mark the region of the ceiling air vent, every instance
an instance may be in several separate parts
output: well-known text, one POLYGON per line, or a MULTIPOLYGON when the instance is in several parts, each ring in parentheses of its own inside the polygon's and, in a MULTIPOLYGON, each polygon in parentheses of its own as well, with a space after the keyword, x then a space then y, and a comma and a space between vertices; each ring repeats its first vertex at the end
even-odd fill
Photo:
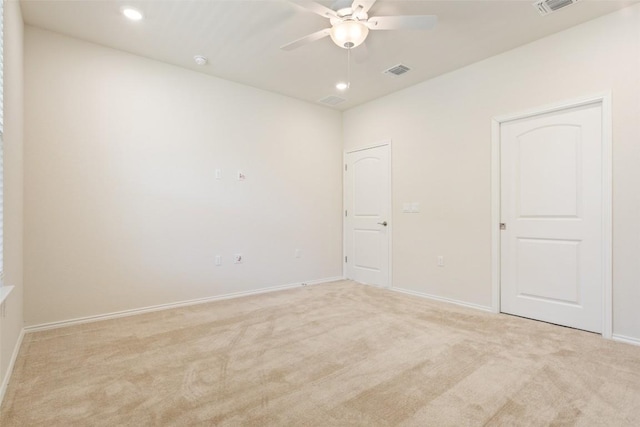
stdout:
POLYGON ((579 1, 580 0, 543 0, 539 1, 533 2, 533 6, 539 11, 540 15, 544 16, 556 11, 562 8, 570 5, 579 1))
POLYGON ((391 74, 389 75, 399 76, 404 74, 411 70, 410 69, 410 68, 402 64, 398 64, 382 72, 385 74, 391 74))
POLYGON ((333 95, 329 95, 317 101, 319 102, 327 105, 334 106, 346 101, 346 99, 333 95))

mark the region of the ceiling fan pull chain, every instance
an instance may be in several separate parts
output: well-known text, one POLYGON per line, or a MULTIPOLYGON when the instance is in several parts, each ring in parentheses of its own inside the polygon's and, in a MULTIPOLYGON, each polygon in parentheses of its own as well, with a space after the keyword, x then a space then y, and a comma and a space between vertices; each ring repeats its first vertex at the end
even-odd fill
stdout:
POLYGON ((350 88, 350 84, 351 80, 350 75, 351 74, 350 69, 350 56, 351 48, 350 46, 347 50, 348 61, 347 62, 347 88, 350 88))

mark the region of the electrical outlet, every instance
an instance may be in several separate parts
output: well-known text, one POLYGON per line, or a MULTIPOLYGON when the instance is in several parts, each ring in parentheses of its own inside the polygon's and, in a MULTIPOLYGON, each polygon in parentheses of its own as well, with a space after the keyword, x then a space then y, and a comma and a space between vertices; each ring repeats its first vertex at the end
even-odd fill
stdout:
POLYGON ((241 254, 235 254, 234 257, 234 262, 235 264, 239 264, 243 263, 243 255, 241 254))
POLYGON ((220 255, 216 255, 215 258, 215 264, 216 266, 220 266, 221 264, 221 257, 220 255))
POLYGON ((438 256, 437 259, 437 266, 442 267, 444 266, 444 257, 442 256, 438 256))
POLYGON ((222 179, 222 174, 221 169, 215 169, 215 179, 219 180, 222 179))
POLYGON ((296 249, 294 254, 295 258, 301 258, 301 249, 296 249))

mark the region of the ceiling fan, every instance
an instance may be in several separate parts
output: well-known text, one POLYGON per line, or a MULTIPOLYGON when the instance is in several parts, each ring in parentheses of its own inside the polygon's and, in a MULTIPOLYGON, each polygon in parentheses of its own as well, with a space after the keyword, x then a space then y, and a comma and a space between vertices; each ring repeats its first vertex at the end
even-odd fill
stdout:
POLYGON ((366 38, 370 30, 409 30, 430 29, 434 27, 437 22, 437 15, 383 16, 369 17, 368 12, 376 0, 336 0, 330 8, 312 1, 296 1, 294 4, 329 19, 331 24, 331 28, 326 28, 281 46, 283 50, 289 51, 326 37, 330 36, 336 45, 346 49, 352 49, 362 44, 366 38))

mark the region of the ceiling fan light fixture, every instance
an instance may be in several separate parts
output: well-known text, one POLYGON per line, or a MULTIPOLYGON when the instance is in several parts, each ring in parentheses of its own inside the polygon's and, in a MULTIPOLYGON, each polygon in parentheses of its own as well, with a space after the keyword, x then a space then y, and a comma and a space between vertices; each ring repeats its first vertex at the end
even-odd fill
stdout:
POLYGON ((330 35, 335 44, 343 48, 348 48, 346 49, 354 48, 362 44, 368 35, 369 29, 365 24, 356 20, 346 20, 333 26, 330 31, 330 35))

